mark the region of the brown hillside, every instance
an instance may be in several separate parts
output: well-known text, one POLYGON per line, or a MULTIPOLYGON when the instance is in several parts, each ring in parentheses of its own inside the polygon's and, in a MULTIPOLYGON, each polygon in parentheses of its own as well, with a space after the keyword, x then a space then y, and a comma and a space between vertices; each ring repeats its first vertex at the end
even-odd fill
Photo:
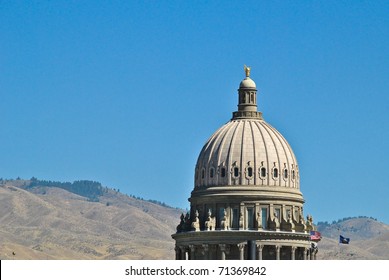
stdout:
POLYGON ((9 186, 0 186, 0 259, 174 259, 174 244, 171 236, 179 220, 180 210, 165 207, 152 203, 131 198, 116 192, 110 191, 100 198, 100 202, 89 202, 85 198, 58 188, 34 188, 31 192, 17 187, 9 186))
POLYGON ((343 259, 341 260, 356 259, 365 260, 384 259, 389 260, 389 226, 370 218, 352 218, 329 225, 319 226, 319 230, 324 238, 318 243, 319 249, 318 259, 343 259), (339 235, 340 235, 350 238, 350 244, 339 244, 339 235))
MULTIPOLYGON (((130 197, 110 190, 99 197, 99 202, 90 202, 86 198, 56 187, 37 187, 27 190, 23 189, 23 182, 14 181, 13 184, 0 185, 0 259, 174 259, 174 244, 171 234, 175 232, 175 228, 178 223, 181 211, 130 197)), ((319 230, 323 237, 319 245, 318 259, 335 260, 339 259, 346 260, 360 259, 365 260, 384 259, 389 260, 389 226, 375 220, 367 218, 355 218, 328 225, 319 225, 319 230), (346 245, 338 243, 339 234, 352 238, 350 244, 346 245)))

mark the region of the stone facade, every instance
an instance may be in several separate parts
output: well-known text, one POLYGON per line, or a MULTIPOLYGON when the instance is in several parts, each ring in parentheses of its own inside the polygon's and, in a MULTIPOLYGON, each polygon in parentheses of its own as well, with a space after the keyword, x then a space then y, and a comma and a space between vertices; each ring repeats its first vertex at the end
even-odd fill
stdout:
POLYGON ((172 235, 176 242, 176 259, 314 259, 318 248, 310 239, 310 231, 315 230, 311 215, 304 219, 303 210, 304 201, 300 188, 299 171, 297 161, 291 147, 280 133, 263 119, 262 113, 257 111, 256 83, 249 77, 250 69, 245 67, 246 77, 240 84, 238 91, 238 111, 233 113, 232 119, 215 132, 208 140, 201 151, 196 164, 194 186, 190 199, 190 212, 182 215, 176 234, 172 235))

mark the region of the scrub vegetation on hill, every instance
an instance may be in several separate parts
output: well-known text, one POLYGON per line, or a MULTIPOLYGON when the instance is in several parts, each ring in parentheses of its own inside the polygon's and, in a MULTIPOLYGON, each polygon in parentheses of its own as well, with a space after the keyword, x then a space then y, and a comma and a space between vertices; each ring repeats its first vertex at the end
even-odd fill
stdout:
POLYGON ((336 224, 349 220, 361 218, 371 219, 375 221, 377 221, 377 219, 372 217, 364 216, 363 216, 359 215, 361 216, 347 217, 336 220, 338 221, 333 220, 330 224, 328 221, 321 221, 316 224, 319 226, 324 227, 336 224))
MULTIPOLYGON (((90 180, 79 180, 72 182, 65 182, 46 180, 41 180, 34 177, 28 180, 24 180, 19 177, 15 179, 6 179, 0 178, 0 184, 5 184, 8 182, 14 184, 23 189, 27 190, 40 187, 54 188, 59 188, 78 195, 85 197, 88 201, 93 202, 99 202, 101 197, 110 190, 115 192, 120 193, 120 189, 111 188, 104 186, 99 182, 90 180)), ((129 197, 139 200, 145 201, 156 204, 161 206, 170 208, 175 209, 180 209, 177 207, 173 207, 163 202, 153 199, 145 199, 136 195, 130 194, 129 197)))

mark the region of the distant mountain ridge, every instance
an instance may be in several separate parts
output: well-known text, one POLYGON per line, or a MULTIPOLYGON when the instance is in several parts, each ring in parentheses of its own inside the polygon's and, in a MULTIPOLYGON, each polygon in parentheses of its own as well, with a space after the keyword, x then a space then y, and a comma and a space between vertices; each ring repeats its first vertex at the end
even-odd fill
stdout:
POLYGON ((170 235, 174 233, 182 210, 167 207, 143 200, 133 198, 108 188, 98 197, 98 201, 92 201, 86 196, 82 196, 55 186, 37 186, 30 187, 30 182, 19 180, 7 181, 3 180, 0 186, 0 259, 174 259, 174 242, 170 235))
POLYGON ((377 237, 381 234, 385 232, 388 228, 386 224, 382 223, 371 217, 361 216, 357 217, 351 217, 340 219, 336 222, 330 223, 332 224, 319 222, 317 225, 319 231, 323 233, 329 238, 338 238, 340 234, 344 235, 351 238, 353 240, 363 240, 377 237))
MULTIPOLYGON (((19 187, 28 190, 39 187, 46 187, 51 188, 55 187, 63 189, 75 194, 85 197, 90 201, 99 202, 99 196, 102 196, 110 190, 116 192, 120 192, 120 190, 114 188, 104 187, 100 182, 89 180, 77 180, 73 182, 65 182, 46 180, 41 180, 33 177, 29 180, 17 179, 12 179, 8 180, 0 179, 0 185, 10 185, 19 187)), ((144 199, 138 196, 132 195, 126 195, 139 200, 142 200, 163 206, 171 208, 179 209, 178 207, 174 207, 170 206, 163 202, 153 199, 144 199)))
POLYGON ((318 259, 384 259, 389 260, 389 225, 382 223, 371 217, 356 217, 354 218, 345 218, 331 224, 327 223, 318 223, 318 231, 320 231, 323 237, 322 241, 319 242, 319 250, 318 259), (339 236, 341 235, 350 239, 350 244, 339 244, 339 236))
MULTIPOLYGON (((0 259, 174 259, 174 243, 171 236, 175 231, 183 210, 169 207, 160 202, 153 200, 148 201, 121 193, 117 190, 102 186, 100 183, 92 181, 76 181, 72 183, 53 182, 41 180, 0 180, 0 259), (90 193, 78 190, 80 186, 88 186, 90 193)), ((319 243, 318 259, 389 259, 389 226, 372 218, 364 217, 345 218, 332 223, 318 222, 318 228, 323 238, 319 243), (349 245, 339 244, 339 234, 352 239, 349 245)))

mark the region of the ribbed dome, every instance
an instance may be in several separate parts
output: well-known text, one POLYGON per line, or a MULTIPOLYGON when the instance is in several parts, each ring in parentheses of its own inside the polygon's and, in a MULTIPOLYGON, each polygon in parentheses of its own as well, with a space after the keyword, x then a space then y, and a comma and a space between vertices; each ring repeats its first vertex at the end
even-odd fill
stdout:
POLYGON ((233 119, 216 131, 209 139, 204 146, 198 158, 195 175, 195 187, 242 185, 275 186, 279 186, 299 189, 298 163, 290 146, 284 138, 277 130, 261 119, 233 119))
POLYGON ((213 134, 205 144, 198 158, 195 173, 195 189, 213 186, 235 186, 239 185, 258 186, 274 186, 291 188, 291 192, 299 192, 299 177, 297 161, 289 144, 277 130, 263 120, 262 113, 257 111, 257 91, 255 83, 250 77, 250 68, 245 66, 246 77, 241 82, 238 91, 238 111, 233 112, 233 118, 213 134))

